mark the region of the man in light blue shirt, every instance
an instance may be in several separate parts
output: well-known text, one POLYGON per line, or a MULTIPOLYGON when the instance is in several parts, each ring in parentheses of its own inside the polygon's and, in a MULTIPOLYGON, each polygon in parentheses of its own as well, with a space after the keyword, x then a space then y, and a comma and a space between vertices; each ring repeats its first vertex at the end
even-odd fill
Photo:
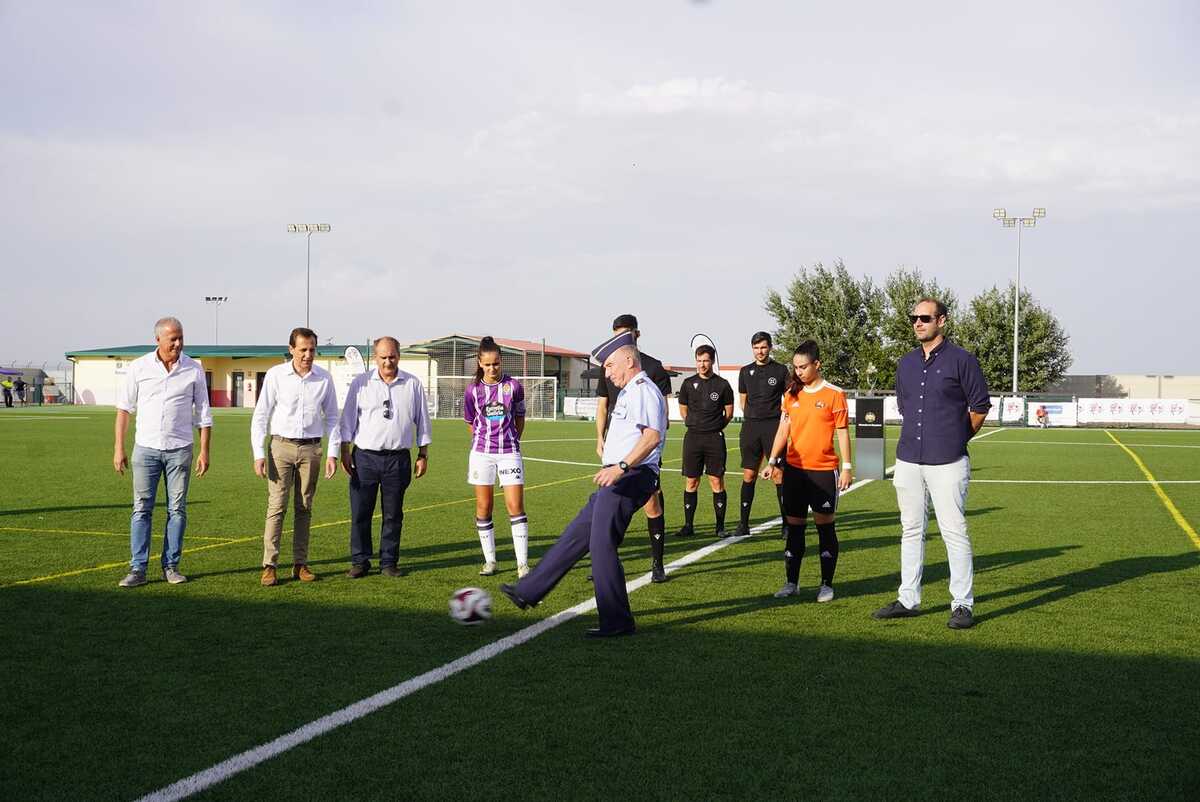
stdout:
POLYGON ((501 585, 501 591, 522 609, 538 604, 581 557, 590 552, 600 626, 586 631, 588 637, 609 637, 635 634, 636 628, 630 608, 623 569, 617 551, 634 514, 657 492, 659 463, 667 424, 666 402, 662 393, 642 369, 632 332, 621 332, 593 350, 593 358, 604 366, 606 379, 622 389, 611 410, 611 420, 602 451, 603 467, 592 479, 600 489, 589 497, 588 502, 533 570, 515 585, 501 585))

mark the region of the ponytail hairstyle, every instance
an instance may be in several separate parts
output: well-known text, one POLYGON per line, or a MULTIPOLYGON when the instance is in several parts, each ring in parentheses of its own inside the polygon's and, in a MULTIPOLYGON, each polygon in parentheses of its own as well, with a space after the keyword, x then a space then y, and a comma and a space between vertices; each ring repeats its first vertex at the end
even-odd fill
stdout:
MULTIPOLYGON (((793 353, 793 363, 795 355, 806 355, 811 362, 818 362, 820 358, 819 345, 813 340, 809 339, 802 342, 796 347, 793 353)), ((786 394, 797 398, 803 386, 796 372, 793 364, 789 364, 789 376, 786 394)))
POLYGON ((482 366, 478 363, 484 353, 494 353, 499 356, 502 351, 491 336, 483 336, 478 347, 477 358, 477 365, 474 377, 474 383, 478 384, 482 382, 484 374, 482 366))

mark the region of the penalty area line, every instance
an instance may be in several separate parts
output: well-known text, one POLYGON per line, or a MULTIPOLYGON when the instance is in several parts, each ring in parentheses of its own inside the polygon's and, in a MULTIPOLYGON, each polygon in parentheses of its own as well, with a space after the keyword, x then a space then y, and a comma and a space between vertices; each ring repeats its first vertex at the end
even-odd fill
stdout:
MULTIPOLYGON (((139 798, 138 802, 171 802, 184 799, 343 726, 351 723, 417 692, 496 657, 596 608, 595 596, 559 612, 441 666, 409 679, 324 716, 263 744, 242 752, 201 771, 139 798)), ((744 540, 746 536, 728 536, 678 558, 663 568, 669 573, 690 565, 734 543, 744 540)), ((631 593, 649 584, 652 574, 647 573, 627 583, 627 592, 631 593)), ((776 517, 752 528, 750 534, 757 534, 779 525, 782 519, 776 517)), ((855 481, 843 494, 850 493, 874 480, 855 481)))

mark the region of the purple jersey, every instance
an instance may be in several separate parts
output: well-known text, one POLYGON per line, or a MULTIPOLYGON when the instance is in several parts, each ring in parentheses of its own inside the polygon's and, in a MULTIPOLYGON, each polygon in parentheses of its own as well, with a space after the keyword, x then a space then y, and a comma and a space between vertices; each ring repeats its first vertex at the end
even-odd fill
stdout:
POLYGON ((519 453, 519 438, 516 427, 516 418, 526 416, 524 389, 520 382, 504 374, 497 384, 491 385, 481 382, 468 384, 464 394, 464 420, 473 427, 472 450, 479 453, 519 453))

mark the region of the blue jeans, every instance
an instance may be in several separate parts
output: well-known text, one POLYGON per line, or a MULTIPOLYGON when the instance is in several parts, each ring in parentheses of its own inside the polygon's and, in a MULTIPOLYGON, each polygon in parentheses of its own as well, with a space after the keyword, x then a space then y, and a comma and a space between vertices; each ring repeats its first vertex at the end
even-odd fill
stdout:
POLYGON ((133 485, 134 494, 130 541, 131 551, 131 570, 145 572, 149 558, 152 519, 160 476, 164 479, 167 497, 167 514, 162 561, 163 568, 177 566, 180 558, 186 521, 186 502, 192 459, 192 446, 169 450, 158 450, 135 445, 132 457, 133 485))

